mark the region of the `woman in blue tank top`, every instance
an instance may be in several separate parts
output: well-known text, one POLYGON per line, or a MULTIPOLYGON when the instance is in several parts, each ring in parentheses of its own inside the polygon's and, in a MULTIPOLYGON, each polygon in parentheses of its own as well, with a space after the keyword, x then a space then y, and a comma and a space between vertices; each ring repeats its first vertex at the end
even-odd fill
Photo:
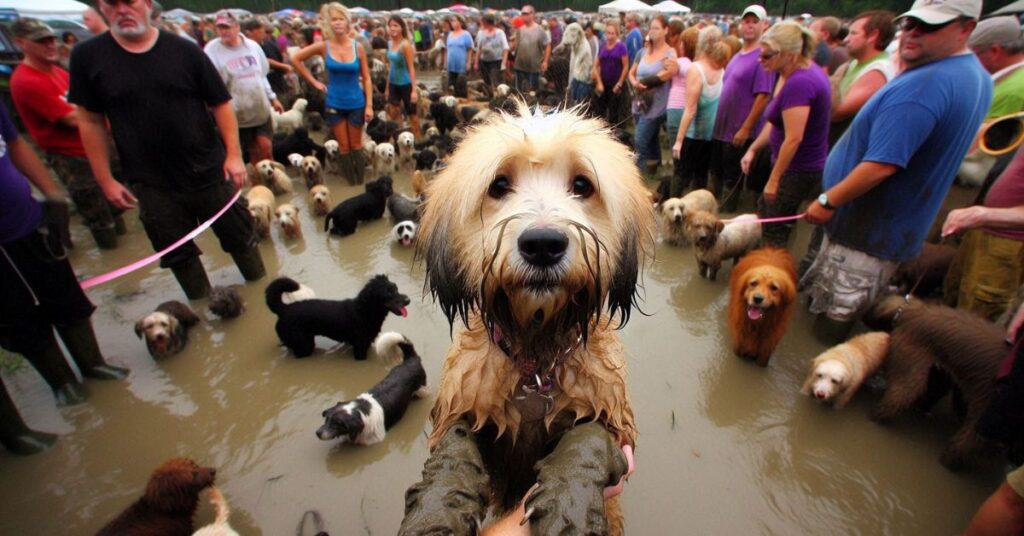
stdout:
POLYGON ((398 15, 393 15, 388 19, 387 27, 390 39, 388 44, 387 57, 389 65, 389 75, 385 90, 385 97, 388 104, 387 110, 390 120, 400 123, 403 111, 409 121, 409 125, 415 136, 420 137, 418 118, 416 112, 416 105, 418 98, 414 62, 414 50, 408 38, 408 32, 404 20, 398 15))
POLYGON ((373 117, 372 98, 372 84, 365 50, 351 35, 351 21, 347 8, 336 1, 321 5, 320 18, 324 41, 307 46, 294 55, 291 60, 296 71, 313 87, 320 91, 326 92, 325 119, 339 145, 339 167, 351 184, 362 183, 367 160, 362 148, 362 126, 373 117), (314 55, 324 56, 328 75, 328 85, 324 84, 313 77, 303 62, 314 55))

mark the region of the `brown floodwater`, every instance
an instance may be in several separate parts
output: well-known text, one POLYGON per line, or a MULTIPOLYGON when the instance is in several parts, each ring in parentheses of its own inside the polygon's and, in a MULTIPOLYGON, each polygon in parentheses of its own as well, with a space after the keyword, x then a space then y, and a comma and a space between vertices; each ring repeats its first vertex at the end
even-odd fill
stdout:
MULTIPOLYGON (((0 450, 0 535, 92 534, 140 495, 151 471, 166 458, 183 455, 217 468, 217 482, 231 503, 233 525, 241 534, 289 535, 307 510, 320 510, 332 535, 395 534, 401 520, 406 487, 418 480, 427 452, 428 415, 434 398, 416 401, 382 443, 364 448, 319 441, 314 434, 324 409, 362 393, 384 376, 386 368, 377 357, 357 363, 348 348, 320 338, 314 356, 296 360, 278 342, 262 291, 272 278, 283 274, 308 284, 323 298, 351 298, 371 275, 385 273, 412 299, 408 318, 389 317, 383 328, 407 334, 423 357, 430 386, 435 387, 450 339, 447 320, 423 292, 423 269, 413 263, 413 251, 391 243, 389 219, 362 224, 353 237, 328 237, 307 207, 306 190, 297 179, 292 202, 300 207, 305 239, 284 241, 276 229, 260 246, 270 276, 247 285, 210 231, 198 239, 212 284, 238 284, 249 308, 239 319, 221 321, 205 310, 206 300, 190 302, 202 318, 183 353, 155 362, 133 331, 133 323, 166 299, 186 300, 169 272, 152 266, 87 292, 98 308, 93 321, 107 359, 132 369, 126 381, 86 383, 92 395, 85 405, 56 409, 49 389, 29 366, 4 379, 32 427, 61 434, 59 442, 45 453, 23 458, 0 450)), ((732 356, 725 324, 729 267, 712 283, 697 276, 692 250, 659 243, 654 264, 644 274, 642 309, 621 332, 629 355, 629 386, 640 432, 636 471, 623 494, 627 526, 632 534, 879 534, 926 535, 958 533, 1003 476, 999 466, 955 475, 941 467, 936 458, 956 425, 948 410, 931 417, 912 416, 885 427, 870 422, 866 414, 880 393, 865 389, 845 411, 830 410, 799 394, 810 359, 825 348, 811 335, 811 317, 802 307, 766 370, 732 356)), ((117 250, 99 253, 85 230, 75 223, 72 261, 81 277, 93 276, 152 253, 133 211, 129 234, 117 250)), ((328 179, 336 203, 358 192, 338 178, 328 179)), ((804 251, 809 227, 802 223, 791 250, 798 255, 804 251)), ((212 510, 204 501, 197 516, 197 526, 212 520, 212 510)), ((412 194, 408 174, 396 177, 396 190, 412 194)))

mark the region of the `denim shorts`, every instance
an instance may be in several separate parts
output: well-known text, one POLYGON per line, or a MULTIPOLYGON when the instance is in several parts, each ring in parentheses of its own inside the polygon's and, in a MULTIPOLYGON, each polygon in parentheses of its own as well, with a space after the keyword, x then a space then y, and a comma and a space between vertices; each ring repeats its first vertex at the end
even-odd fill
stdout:
POLYGON ((352 127, 362 127, 364 120, 364 114, 365 108, 349 109, 341 109, 325 107, 325 122, 328 127, 331 128, 343 121, 347 121, 352 127))

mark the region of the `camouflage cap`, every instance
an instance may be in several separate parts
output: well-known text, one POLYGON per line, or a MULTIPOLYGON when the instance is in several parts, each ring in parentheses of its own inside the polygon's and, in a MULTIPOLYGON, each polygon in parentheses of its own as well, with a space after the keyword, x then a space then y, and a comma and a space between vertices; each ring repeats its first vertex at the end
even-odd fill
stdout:
POLYGON ((9 27, 15 37, 36 41, 51 37, 56 37, 54 31, 46 24, 40 20, 33 18, 19 18, 9 27))

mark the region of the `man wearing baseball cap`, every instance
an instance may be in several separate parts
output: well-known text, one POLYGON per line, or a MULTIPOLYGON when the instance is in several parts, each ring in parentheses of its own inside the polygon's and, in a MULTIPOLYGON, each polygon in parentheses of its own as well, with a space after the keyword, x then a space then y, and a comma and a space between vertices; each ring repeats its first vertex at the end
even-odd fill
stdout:
POLYGON ((909 11, 897 17, 901 32, 898 52, 906 70, 879 91, 865 105, 829 155, 823 175, 823 194, 809 206, 806 217, 810 222, 824 225, 826 236, 812 265, 799 284, 810 296, 810 312, 823 315, 814 331, 829 339, 843 338, 861 314, 886 286, 900 262, 916 257, 987 110, 992 96, 992 80, 966 45, 982 11, 982 0, 917 0, 909 11))
POLYGON ((999 117, 1015 112, 1024 111, 1024 38, 1022 34, 1020 21, 1014 16, 1001 16, 987 19, 979 23, 968 42, 968 46, 988 72, 992 74, 995 85, 992 105, 989 111, 988 118, 999 117))

